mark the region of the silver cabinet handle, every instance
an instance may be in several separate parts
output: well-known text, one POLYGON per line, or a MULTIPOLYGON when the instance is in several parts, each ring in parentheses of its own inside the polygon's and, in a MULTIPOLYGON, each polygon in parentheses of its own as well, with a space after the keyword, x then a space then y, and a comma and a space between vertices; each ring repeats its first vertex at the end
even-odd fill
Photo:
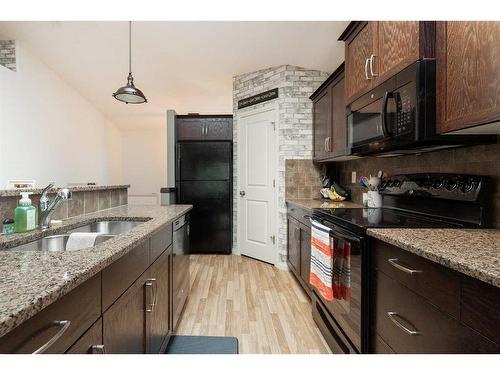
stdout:
POLYGON ((366 80, 370 80, 372 78, 368 76, 368 70, 369 58, 367 58, 365 62, 365 76, 366 80))
POLYGON ((420 335, 421 333, 407 321, 403 318, 396 312, 387 312, 387 314, 391 321, 399 328, 404 332, 411 336, 420 335), (404 322, 412 326, 411 328, 407 328, 402 322, 404 322))
POLYGON ((90 350, 91 354, 106 354, 105 350, 105 346, 103 345, 92 345, 90 350))
POLYGON ((146 290, 150 290, 149 294, 147 294, 148 297, 146 303, 146 307, 145 311, 149 313, 153 311, 154 306, 154 302, 150 302, 153 298, 153 281, 151 280, 147 280, 145 284, 145 286, 146 290))
POLYGON ((151 279, 151 280, 153 283, 153 307, 157 305, 158 297, 158 283, 156 278, 151 279))
POLYGON ((44 344, 32 353, 35 354, 41 354, 45 352, 47 350, 63 335, 70 326, 71 322, 72 321, 66 320, 61 320, 59 321, 53 321, 50 326, 55 326, 60 327, 59 331, 50 339, 44 344))
POLYGON ((370 71, 371 77, 375 77, 379 74, 374 73, 373 68, 373 63, 374 57, 377 55, 372 54, 370 57, 369 61, 370 61, 369 65, 370 67, 370 71))
POLYGON ((331 152, 331 144, 330 140, 331 142, 331 137, 327 137, 327 152, 331 152))
POLYGON ((412 275, 423 272, 421 270, 411 269, 407 267, 406 267, 399 263, 399 259, 397 258, 392 258, 388 259, 388 261, 392 266, 408 274, 412 275))
POLYGON ((294 228, 294 237, 296 240, 300 240, 300 228, 296 228, 298 227, 294 228))
POLYGON ((327 149, 327 138, 325 138, 324 141, 324 150, 326 153, 327 149))
POLYGON ((205 125, 205 134, 207 137, 208 133, 208 127, 209 126, 205 125))

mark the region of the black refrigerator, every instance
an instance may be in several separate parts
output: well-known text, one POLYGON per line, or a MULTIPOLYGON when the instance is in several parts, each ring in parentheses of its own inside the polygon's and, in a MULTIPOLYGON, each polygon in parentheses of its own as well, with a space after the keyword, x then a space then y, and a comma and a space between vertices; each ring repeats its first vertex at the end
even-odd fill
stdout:
POLYGON ((190 253, 199 254, 231 254, 232 245, 232 141, 184 141, 177 143, 177 162, 176 185, 178 189, 178 203, 183 204, 193 204, 193 209, 190 216, 191 220, 190 227, 190 253))

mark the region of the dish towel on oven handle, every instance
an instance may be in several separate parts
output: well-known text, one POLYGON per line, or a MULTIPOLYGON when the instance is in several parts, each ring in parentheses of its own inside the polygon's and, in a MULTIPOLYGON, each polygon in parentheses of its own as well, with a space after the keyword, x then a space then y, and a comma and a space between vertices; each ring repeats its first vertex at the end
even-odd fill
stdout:
POLYGON ((351 274, 351 243, 340 239, 334 241, 332 249, 333 258, 332 265, 332 276, 333 298, 336 299, 351 300, 351 284, 350 280, 351 274))
POLYGON ((332 277, 332 272, 333 240, 330 236, 330 229, 322 224, 314 220, 311 220, 311 249, 310 272, 310 283, 320 294, 326 301, 332 301, 334 297, 332 277))

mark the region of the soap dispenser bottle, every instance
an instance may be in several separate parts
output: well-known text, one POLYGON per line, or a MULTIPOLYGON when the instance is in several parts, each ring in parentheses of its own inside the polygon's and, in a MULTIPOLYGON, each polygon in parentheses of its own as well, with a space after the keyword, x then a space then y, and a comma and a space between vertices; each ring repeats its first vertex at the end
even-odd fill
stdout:
POLYGON ((30 192, 21 192, 22 197, 19 201, 18 207, 16 207, 15 212, 15 232, 20 233, 30 231, 35 229, 36 225, 36 208, 32 205, 32 201, 29 197, 30 192))

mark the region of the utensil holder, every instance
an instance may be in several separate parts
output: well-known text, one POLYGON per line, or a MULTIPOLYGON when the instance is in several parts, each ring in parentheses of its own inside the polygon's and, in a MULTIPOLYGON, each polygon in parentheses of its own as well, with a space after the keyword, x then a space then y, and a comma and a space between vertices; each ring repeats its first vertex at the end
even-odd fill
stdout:
POLYGON ((367 194, 367 203, 369 208, 378 208, 382 207, 382 197, 378 191, 368 191, 367 194))

